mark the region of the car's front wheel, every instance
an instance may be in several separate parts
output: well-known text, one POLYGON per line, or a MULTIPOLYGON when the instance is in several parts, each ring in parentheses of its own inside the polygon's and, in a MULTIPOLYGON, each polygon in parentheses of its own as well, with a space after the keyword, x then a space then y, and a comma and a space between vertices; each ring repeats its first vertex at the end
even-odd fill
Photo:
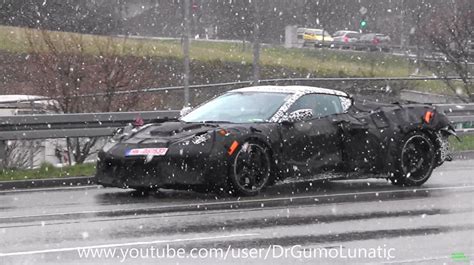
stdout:
POLYGON ((271 163, 269 151, 266 146, 257 142, 247 142, 243 144, 235 155, 229 175, 229 183, 231 192, 238 195, 251 196, 258 194, 269 182, 271 174, 271 163))
POLYGON ((430 177, 435 166, 435 160, 436 154, 434 145, 431 139, 426 134, 419 132, 412 132, 405 137, 398 151, 399 157, 396 163, 396 168, 393 176, 391 180, 394 185, 411 186, 419 186, 426 182, 430 177))

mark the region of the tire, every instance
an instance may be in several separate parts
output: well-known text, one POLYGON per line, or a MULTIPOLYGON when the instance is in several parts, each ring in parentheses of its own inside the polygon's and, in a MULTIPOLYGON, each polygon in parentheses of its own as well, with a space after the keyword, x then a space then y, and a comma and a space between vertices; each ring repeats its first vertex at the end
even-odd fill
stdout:
POLYGON ((271 172, 271 164, 270 153, 267 147, 260 143, 254 141, 250 141, 241 145, 237 152, 235 154, 230 165, 229 175, 228 178, 229 192, 234 195, 253 196, 259 194, 270 182, 271 172))
POLYGON ((431 139, 425 134, 421 132, 412 132, 407 135, 402 142, 397 152, 399 156, 396 160, 395 165, 395 171, 392 178, 390 178, 392 184, 400 186, 420 186, 428 180, 432 173, 432 172, 436 165, 436 156, 435 147, 431 139))

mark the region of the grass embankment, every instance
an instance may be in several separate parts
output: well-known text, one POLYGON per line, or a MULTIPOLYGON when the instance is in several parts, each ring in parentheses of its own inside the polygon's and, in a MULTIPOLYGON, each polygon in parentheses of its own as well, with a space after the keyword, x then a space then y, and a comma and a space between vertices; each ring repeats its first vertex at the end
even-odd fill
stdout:
MULTIPOLYGON (((264 68, 274 69, 283 68, 292 73, 304 73, 304 76, 319 77, 382 77, 409 76, 416 68, 405 58, 377 52, 361 52, 341 51, 326 49, 288 49, 281 47, 263 47, 261 53, 261 63, 264 68)), ((124 56, 130 55, 149 58, 169 58, 181 60, 183 56, 180 40, 161 40, 124 38, 61 32, 45 31, 51 42, 62 52, 73 53, 79 49, 83 52, 92 55, 99 55, 104 52, 124 56), (77 45, 78 41, 82 45, 77 45)), ((190 55, 192 60, 205 63, 207 62, 220 61, 224 63, 250 65, 252 61, 252 51, 249 44, 243 51, 241 43, 226 43, 207 41, 193 41, 190 48, 190 55)), ((41 31, 15 27, 0 26, 0 51, 16 53, 28 53, 31 49, 29 41, 39 50, 45 47, 44 37, 41 31)), ((440 81, 411 82, 407 88, 420 91, 447 94, 453 93, 440 81)), ((262 78, 267 78, 266 73, 262 73, 262 78)), ((423 74, 429 75, 429 72, 422 70, 423 74)))
POLYGON ((40 168, 34 169, 22 169, 14 170, 10 169, 0 170, 0 181, 26 180, 33 179, 58 178, 62 178, 84 176, 93 176, 95 173, 95 164, 81 164, 60 168, 56 168, 48 164, 43 164, 40 168))
POLYGON ((453 150, 457 151, 461 151, 474 150, 474 135, 465 135, 460 137, 462 141, 460 142, 456 139, 453 137, 450 138, 450 143, 453 150))
MULTIPOLYGON (((405 59, 387 54, 342 52, 325 49, 287 49, 280 47, 263 47, 261 54, 261 64, 289 68, 298 71, 302 70, 318 74, 318 76, 407 76, 413 69, 405 59)), ((151 57, 175 57, 179 58, 183 57, 180 40, 126 39, 122 38, 60 32, 46 32, 53 42, 65 52, 74 52, 76 48, 74 44, 80 41, 84 52, 94 55, 99 54, 106 47, 117 52, 122 55, 129 55, 151 57)), ((247 44, 247 49, 243 51, 242 44, 201 41, 193 41, 191 46, 190 53, 192 59, 200 61, 211 61, 216 60, 246 64, 252 64, 252 51, 247 44)), ((0 50, 19 53, 25 53, 30 50, 29 39, 39 49, 45 45, 43 36, 39 30, 0 26, 0 50)))

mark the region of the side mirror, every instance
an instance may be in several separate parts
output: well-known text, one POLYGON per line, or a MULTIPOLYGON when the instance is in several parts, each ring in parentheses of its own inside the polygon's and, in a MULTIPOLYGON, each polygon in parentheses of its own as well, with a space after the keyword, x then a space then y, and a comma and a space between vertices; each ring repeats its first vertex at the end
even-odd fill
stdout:
POLYGON ((312 109, 300 109, 290 113, 290 114, 285 116, 281 118, 281 122, 284 123, 292 123, 309 119, 313 117, 313 113, 312 109))
POLYGON ((188 106, 187 107, 183 107, 180 112, 180 117, 182 117, 186 115, 192 111, 192 108, 188 106))

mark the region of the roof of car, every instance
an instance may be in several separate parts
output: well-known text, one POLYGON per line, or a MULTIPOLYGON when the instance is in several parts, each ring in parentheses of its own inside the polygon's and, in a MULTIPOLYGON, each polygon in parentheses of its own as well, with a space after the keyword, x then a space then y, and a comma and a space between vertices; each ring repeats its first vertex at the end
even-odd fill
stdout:
POLYGON ((29 101, 39 99, 39 100, 44 99, 47 97, 32 95, 1 95, 0 100, 0 102, 4 102, 21 101, 29 101))
POLYGON ((356 31, 346 30, 339 30, 341 31, 336 31, 335 33, 339 32, 346 33, 360 33, 356 31))
POLYGON ((230 92, 258 92, 281 93, 298 93, 302 94, 317 93, 334 95, 343 96, 348 96, 347 93, 337 90, 330 89, 317 87, 307 86, 272 86, 257 86, 247 87, 233 90, 230 92))
POLYGON ((373 36, 371 35, 380 36, 388 36, 388 35, 381 33, 367 33, 362 35, 363 36, 373 36))
POLYGON ((322 33, 323 31, 322 29, 310 28, 304 28, 304 30, 302 31, 307 32, 318 33, 322 33))

